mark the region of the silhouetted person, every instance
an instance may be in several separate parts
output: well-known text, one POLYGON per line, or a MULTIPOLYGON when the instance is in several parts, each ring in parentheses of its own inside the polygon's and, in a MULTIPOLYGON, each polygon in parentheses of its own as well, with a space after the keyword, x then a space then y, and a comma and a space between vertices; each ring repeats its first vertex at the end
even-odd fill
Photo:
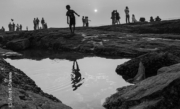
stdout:
POLYGON ((129 21, 130 18, 129 13, 129 8, 127 6, 125 10, 126 18, 126 23, 130 23, 130 19, 129 21))
POLYGON ((44 29, 47 29, 48 28, 47 23, 44 23, 44 29))
POLYGON ((85 17, 84 16, 82 17, 83 27, 85 26, 85 17))
POLYGON ((28 30, 28 25, 26 28, 27 32, 28 30))
POLYGON ((116 23, 119 24, 120 24, 120 16, 118 12, 117 13, 117 9, 115 15, 116 13, 116 23))
POLYGON ((22 25, 20 23, 19 30, 22 31, 22 25))
POLYGON ((2 25, 2 31, 5 32, 5 29, 2 25))
POLYGON ((15 27, 16 27, 15 23, 13 21, 12 27, 11 25, 12 31, 15 31, 15 27))
POLYGON ((116 13, 114 9, 111 14, 112 24, 113 25, 115 25, 116 21, 116 13))
POLYGON ((11 22, 8 24, 9 31, 12 31, 11 26, 12 25, 11 22))
POLYGON ((43 30, 44 28, 45 21, 43 17, 41 21, 42 27, 43 30))
POLYGON ((90 21, 86 15, 85 20, 86 27, 89 27, 89 21, 90 21))
POLYGON ((80 15, 75 12, 75 11, 70 9, 70 5, 67 5, 66 8, 68 10, 66 14, 67 18, 67 24, 69 24, 69 28, 70 28, 72 34, 74 34, 76 22, 75 17, 74 13, 75 14, 79 17, 80 15), (73 25, 73 30, 72 28, 73 25))
POLYGON ((154 22, 154 20, 152 16, 150 18, 150 22, 154 22))
POLYGON ((39 20, 40 19, 36 18, 36 28, 38 31, 39 27, 39 20))
POLYGON ((161 20, 158 15, 155 19, 157 21, 161 21, 161 20))
POLYGON ((72 85, 73 91, 74 91, 84 83, 80 83, 80 81, 81 81, 85 78, 81 78, 81 73, 79 72, 80 70, 77 62, 76 59, 73 63, 72 74, 71 75, 72 85))
POLYGON ((19 24, 17 24, 16 27, 16 31, 19 31, 19 24))
POLYGON ((36 19, 34 18, 33 22, 34 26, 34 30, 36 30, 36 19))
POLYGON ((134 14, 132 14, 132 23, 136 23, 137 21, 134 14))

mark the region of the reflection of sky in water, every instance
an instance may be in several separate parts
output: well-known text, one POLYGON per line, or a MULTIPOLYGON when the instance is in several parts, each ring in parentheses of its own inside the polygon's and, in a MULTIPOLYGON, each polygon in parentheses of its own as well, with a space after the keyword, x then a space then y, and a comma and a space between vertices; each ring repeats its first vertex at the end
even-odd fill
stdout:
POLYGON ((80 82, 83 83, 77 90, 73 91, 71 79, 72 69, 73 62, 72 61, 56 59, 52 60, 48 58, 40 61, 31 60, 25 59, 17 60, 5 59, 17 68, 21 69, 23 71, 36 82, 37 85, 42 88, 43 91, 53 95, 60 99, 62 102, 70 106, 74 109, 104 109, 101 105, 104 101, 105 98, 116 92, 116 89, 120 87, 128 85, 120 76, 116 74, 115 70, 118 64, 119 65, 129 60, 127 59, 108 59, 97 57, 90 57, 78 60, 77 61, 79 65, 81 76, 85 79, 80 82))

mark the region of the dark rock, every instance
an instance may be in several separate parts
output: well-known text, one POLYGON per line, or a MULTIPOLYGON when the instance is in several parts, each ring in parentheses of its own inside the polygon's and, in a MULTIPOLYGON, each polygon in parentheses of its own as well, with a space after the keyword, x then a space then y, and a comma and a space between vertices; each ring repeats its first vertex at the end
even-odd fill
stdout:
POLYGON ((166 52, 154 52, 150 53, 140 56, 129 61, 121 65, 119 65, 116 69, 117 74, 122 75, 122 76, 125 80, 134 78, 137 75, 139 62, 142 61, 143 64, 146 70, 145 74, 146 76, 146 78, 156 75, 157 75, 157 70, 165 66, 168 66, 179 63, 180 62, 180 58, 170 53, 166 52))
POLYGON ((180 103, 179 105, 180 99, 180 92, 179 94, 180 88, 180 72, 176 72, 172 73, 165 73, 155 76, 151 77, 140 82, 135 85, 133 85, 117 89, 118 92, 107 98, 104 104, 102 105, 107 109, 179 109, 180 107, 180 103))
POLYGON ((22 50, 27 49, 30 45, 29 39, 20 39, 16 40, 13 40, 9 42, 8 42, 6 46, 7 46, 7 48, 14 50, 22 50))

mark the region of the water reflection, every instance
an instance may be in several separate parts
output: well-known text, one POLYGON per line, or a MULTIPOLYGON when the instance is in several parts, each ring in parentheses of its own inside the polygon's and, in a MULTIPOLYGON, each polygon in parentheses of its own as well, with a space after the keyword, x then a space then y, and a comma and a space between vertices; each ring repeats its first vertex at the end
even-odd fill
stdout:
POLYGON ((79 72, 80 70, 76 59, 73 63, 72 71, 71 78, 73 91, 77 90, 77 88, 81 86, 84 82, 81 83, 81 81, 85 78, 81 78, 81 73, 79 72))

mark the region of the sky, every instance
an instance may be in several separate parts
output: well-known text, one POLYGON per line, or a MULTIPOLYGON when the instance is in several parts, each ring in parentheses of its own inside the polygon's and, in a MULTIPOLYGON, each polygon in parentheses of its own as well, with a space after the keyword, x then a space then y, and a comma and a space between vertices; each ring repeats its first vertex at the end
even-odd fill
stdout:
POLYGON ((131 17, 133 13, 138 21, 140 17, 145 17, 148 22, 151 16, 155 17, 159 15, 161 19, 169 19, 180 18, 180 0, 0 0, 0 29, 3 25, 7 31, 8 27, 9 22, 10 24, 11 18, 14 19, 15 24, 22 24, 24 30, 25 29, 27 25, 29 29, 33 29, 33 19, 38 17, 40 20, 43 16, 48 25, 48 27, 53 27, 57 28, 64 27, 68 27, 67 22, 66 14, 67 10, 65 9, 66 5, 70 5, 72 9, 80 15, 80 17, 76 17, 76 26, 82 26, 82 16, 88 16, 90 21, 88 25, 93 26, 110 25, 112 21, 111 20, 111 13, 113 10, 117 10, 120 14, 121 19, 120 20, 121 23, 125 23, 125 14, 124 10, 126 6, 128 6, 130 11, 130 15, 131 17), (97 10, 97 12, 94 11, 97 10))

